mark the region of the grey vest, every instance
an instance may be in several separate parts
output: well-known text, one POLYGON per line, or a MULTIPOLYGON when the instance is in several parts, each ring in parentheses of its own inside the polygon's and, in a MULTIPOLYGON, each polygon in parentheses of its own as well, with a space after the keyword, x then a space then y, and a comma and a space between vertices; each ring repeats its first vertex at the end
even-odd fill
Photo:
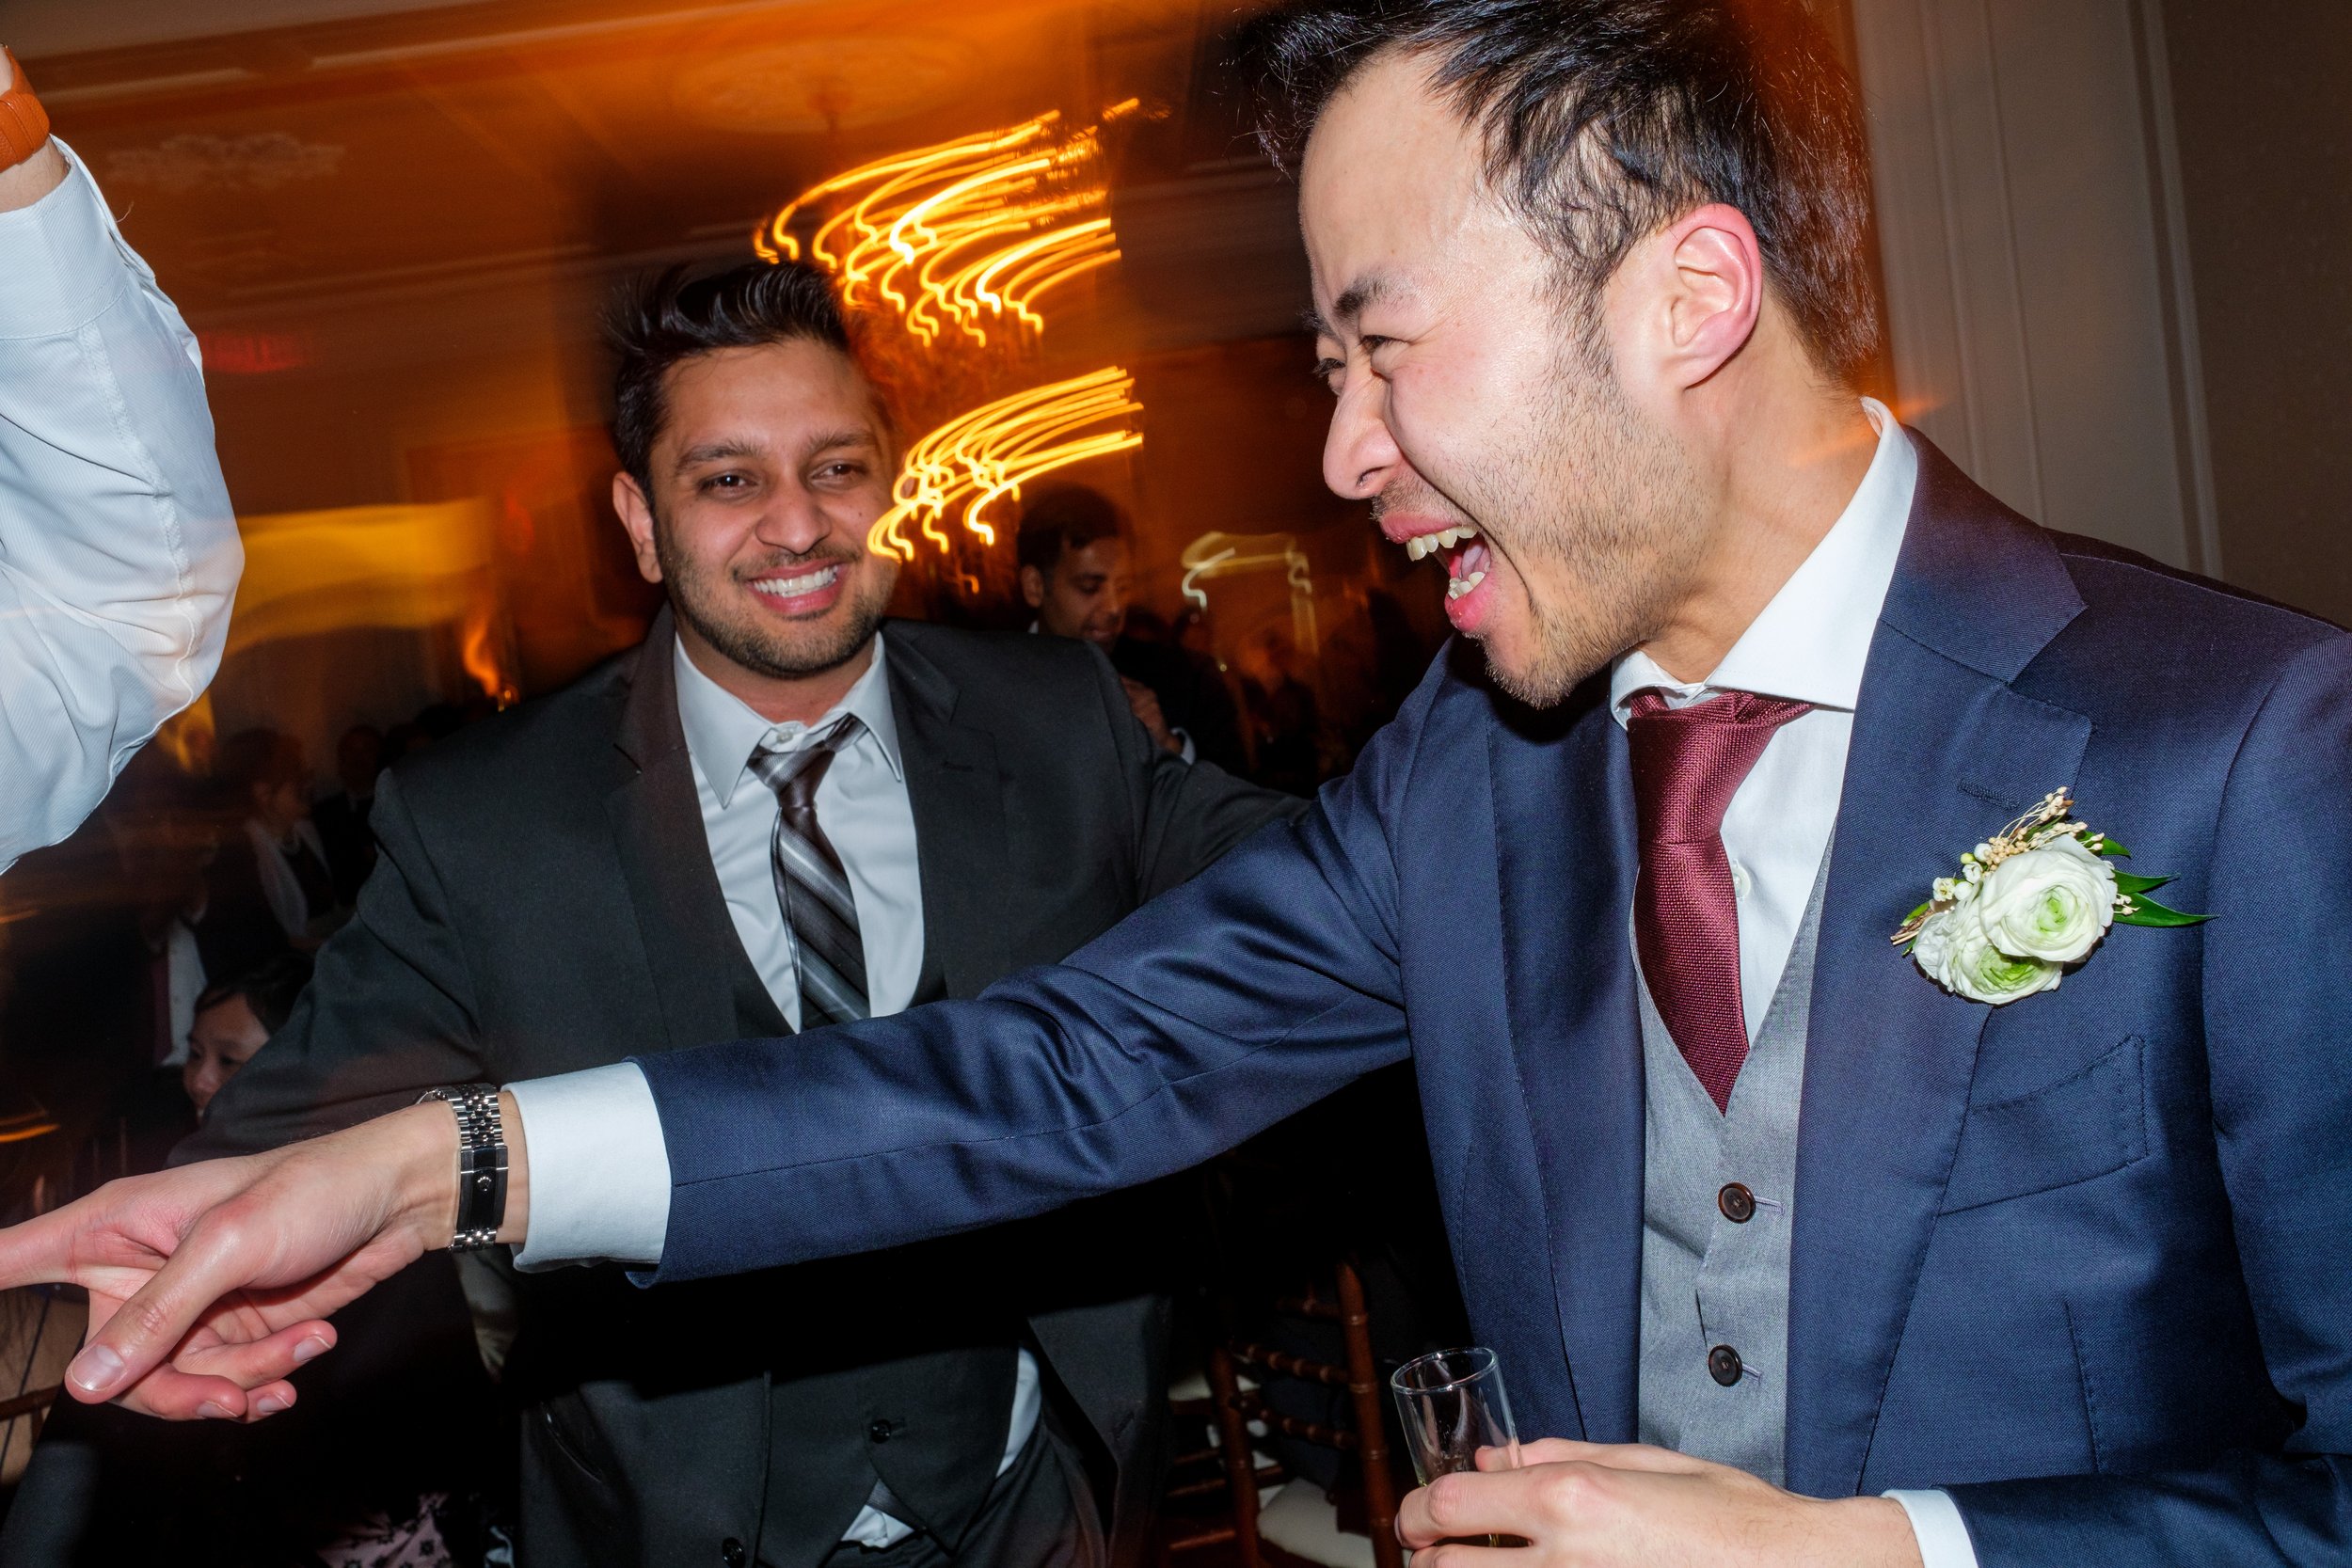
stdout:
POLYGON ((1720 1113, 1677 1050, 1643 983, 1638 989, 1645 1074, 1645 1180, 1638 1419, 1641 1441, 1740 1468, 1776 1484, 1784 1481, 1791 1212, 1809 1006, 1828 858, 1826 852, 1781 980, 1738 1078, 1726 1113, 1720 1113), (1731 1183, 1753 1195, 1750 1209, 1731 1183))

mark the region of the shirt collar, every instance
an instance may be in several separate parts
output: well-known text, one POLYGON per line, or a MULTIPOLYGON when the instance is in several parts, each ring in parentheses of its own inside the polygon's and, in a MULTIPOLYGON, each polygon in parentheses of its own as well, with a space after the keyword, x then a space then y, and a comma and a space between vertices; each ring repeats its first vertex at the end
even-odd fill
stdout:
POLYGON ((1613 716, 1624 725, 1630 698, 1644 689, 1660 689, 1685 702, 1724 690, 1744 690, 1851 712, 1856 703, 1867 657, 1907 527, 1917 479, 1917 453, 1893 414, 1874 398, 1860 401, 1878 436, 1878 449, 1857 490, 1835 524, 1704 681, 1677 682, 1638 648, 1619 658, 1612 673, 1611 700, 1613 716))
POLYGON ((903 781, 904 771, 886 673, 886 638, 877 630, 871 662, 841 700, 812 724, 770 722, 695 666, 680 641, 673 648, 680 721, 691 759, 724 808, 730 804, 755 748, 772 741, 777 750, 795 750, 843 714, 855 715, 865 730, 855 744, 874 743, 895 775, 903 781))

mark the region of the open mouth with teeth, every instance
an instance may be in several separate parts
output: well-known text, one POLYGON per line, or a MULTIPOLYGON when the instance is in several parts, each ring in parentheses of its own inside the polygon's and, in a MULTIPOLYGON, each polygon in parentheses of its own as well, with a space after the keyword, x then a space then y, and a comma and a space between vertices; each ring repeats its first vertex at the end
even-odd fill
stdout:
POLYGON ((803 614, 823 610, 838 596, 844 563, 835 560, 795 572, 771 574, 750 581, 747 585, 771 607, 786 614, 803 614))
POLYGON ((1404 541, 1409 558, 1417 562, 1434 555, 1440 559, 1448 577, 1448 613, 1460 629, 1468 630, 1472 617, 1461 612, 1469 608, 1464 603, 1484 584, 1491 560, 1489 549, 1474 525, 1459 524, 1434 531, 1416 535, 1404 541))

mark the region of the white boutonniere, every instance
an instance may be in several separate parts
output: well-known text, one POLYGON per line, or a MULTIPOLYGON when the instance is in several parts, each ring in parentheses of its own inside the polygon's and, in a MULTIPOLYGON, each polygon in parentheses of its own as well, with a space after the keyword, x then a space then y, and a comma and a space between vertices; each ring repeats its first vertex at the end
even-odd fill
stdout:
POLYGON ((2114 924, 2178 927, 2211 918, 2168 909, 2148 895, 2170 879, 2134 876, 2110 864, 2110 858, 2130 858, 2126 847, 2070 816, 2074 805, 2068 791, 2057 790, 2000 833, 1962 855, 1960 874, 1934 881, 1931 898, 1912 911, 1891 941, 1911 955, 1922 972, 1952 994, 1996 1006, 2058 987, 2067 971, 2083 963, 2114 924))

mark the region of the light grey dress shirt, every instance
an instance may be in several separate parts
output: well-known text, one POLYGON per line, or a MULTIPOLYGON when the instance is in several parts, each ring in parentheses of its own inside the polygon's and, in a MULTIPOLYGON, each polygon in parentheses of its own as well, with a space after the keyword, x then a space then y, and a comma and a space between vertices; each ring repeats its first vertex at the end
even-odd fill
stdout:
POLYGON ((208 686, 221 657, 243 554, 215 448, 195 340, 144 262, 124 242, 87 170, 59 141, 72 171, 57 188, 28 207, 0 214, 0 866, 69 834, 98 802, 130 755, 208 686))

